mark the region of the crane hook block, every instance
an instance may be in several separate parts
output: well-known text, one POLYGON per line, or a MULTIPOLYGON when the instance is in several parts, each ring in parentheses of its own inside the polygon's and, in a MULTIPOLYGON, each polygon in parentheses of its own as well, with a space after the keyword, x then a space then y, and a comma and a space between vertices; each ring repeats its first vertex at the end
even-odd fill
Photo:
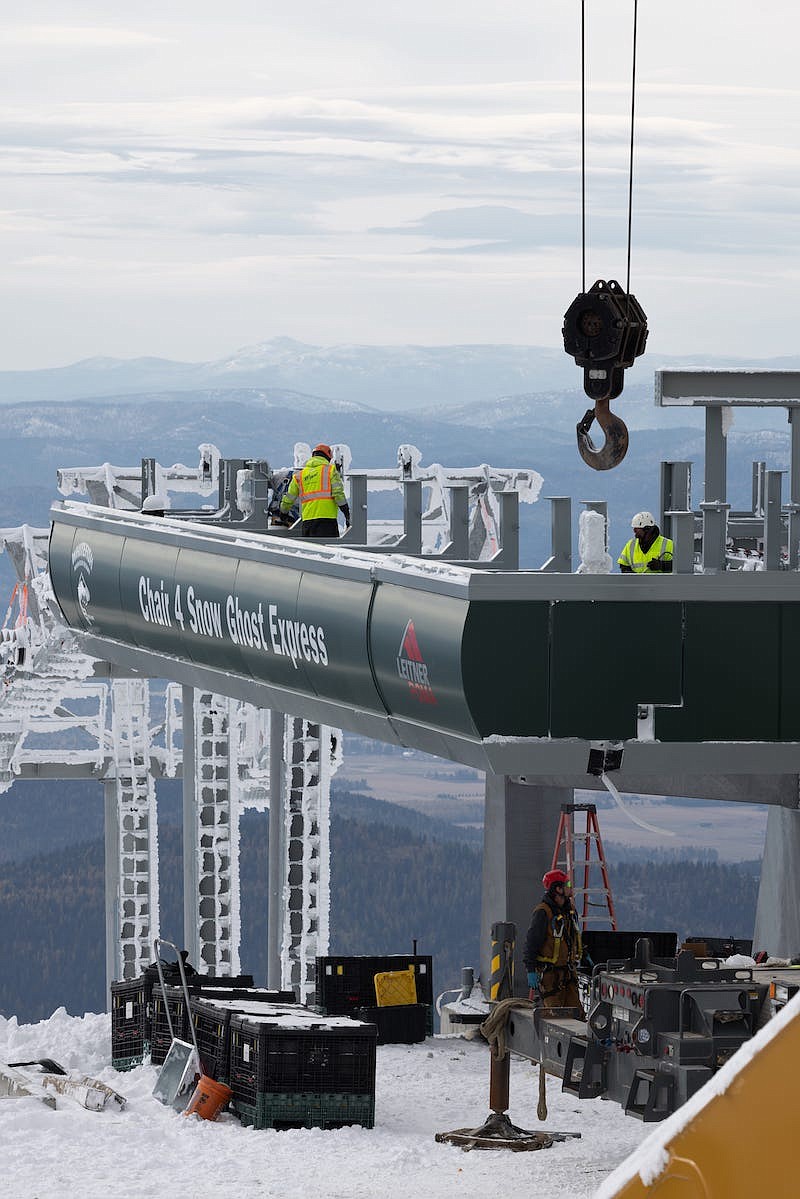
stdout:
POLYGON ((624 372, 644 351, 648 334, 646 314, 633 295, 625 292, 616 280, 598 280, 587 292, 579 294, 565 313, 562 332, 565 350, 584 371, 584 392, 595 404, 594 410, 590 409, 577 427, 579 451, 588 465, 600 470, 609 469, 617 465, 625 455, 628 442, 626 426, 608 408, 609 401, 618 397, 623 390, 624 372), (606 434, 606 445, 598 452, 588 436, 588 428, 595 416, 606 434))

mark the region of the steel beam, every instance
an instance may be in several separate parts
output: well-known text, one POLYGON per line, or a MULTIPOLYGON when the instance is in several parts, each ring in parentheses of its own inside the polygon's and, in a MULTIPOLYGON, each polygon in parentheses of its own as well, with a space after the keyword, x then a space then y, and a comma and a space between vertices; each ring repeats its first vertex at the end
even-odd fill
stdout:
POLYGON ((733 404, 783 407, 800 404, 800 370, 708 370, 674 369, 655 371, 655 406, 702 406, 724 402, 733 404))

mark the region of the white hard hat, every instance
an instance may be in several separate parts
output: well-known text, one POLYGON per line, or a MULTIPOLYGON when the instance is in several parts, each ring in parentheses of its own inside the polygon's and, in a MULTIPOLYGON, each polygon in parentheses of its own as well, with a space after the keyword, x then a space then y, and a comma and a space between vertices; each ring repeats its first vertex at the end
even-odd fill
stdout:
POLYGON ((640 511, 632 517, 631 524, 631 528, 646 528, 655 526, 656 522, 652 514, 648 511, 640 511))
POLYGON ((162 513, 171 507, 167 496, 161 493, 154 493, 146 497, 142 504, 141 511, 144 513, 162 513))

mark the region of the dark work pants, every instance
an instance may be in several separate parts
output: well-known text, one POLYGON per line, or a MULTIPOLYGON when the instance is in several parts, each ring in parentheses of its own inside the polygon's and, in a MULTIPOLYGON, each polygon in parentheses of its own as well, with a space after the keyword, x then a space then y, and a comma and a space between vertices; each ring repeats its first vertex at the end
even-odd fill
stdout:
POLYGON ((338 520, 335 518, 314 518, 302 521, 302 536, 313 538, 339 538, 339 533, 338 520))

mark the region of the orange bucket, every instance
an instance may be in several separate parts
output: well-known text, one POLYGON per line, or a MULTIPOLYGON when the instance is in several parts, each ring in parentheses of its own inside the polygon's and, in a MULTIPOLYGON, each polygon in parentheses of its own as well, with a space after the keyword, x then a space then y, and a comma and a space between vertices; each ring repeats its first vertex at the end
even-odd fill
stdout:
POLYGON ((185 1115, 196 1114, 202 1119, 212 1121, 216 1120, 220 1112, 231 1098, 233 1093, 230 1087, 205 1076, 201 1075, 188 1106, 185 1111, 185 1115))

